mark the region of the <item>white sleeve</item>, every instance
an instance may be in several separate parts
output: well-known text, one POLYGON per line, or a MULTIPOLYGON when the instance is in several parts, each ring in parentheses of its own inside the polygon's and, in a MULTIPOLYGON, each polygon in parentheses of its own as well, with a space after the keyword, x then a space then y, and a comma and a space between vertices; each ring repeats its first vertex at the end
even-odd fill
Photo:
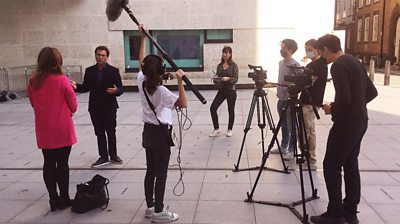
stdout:
POLYGON ((180 98, 175 94, 174 94, 169 90, 165 87, 163 86, 159 86, 159 87, 161 94, 161 101, 163 105, 162 106, 170 109, 174 109, 175 107, 175 105, 176 101, 180 98))

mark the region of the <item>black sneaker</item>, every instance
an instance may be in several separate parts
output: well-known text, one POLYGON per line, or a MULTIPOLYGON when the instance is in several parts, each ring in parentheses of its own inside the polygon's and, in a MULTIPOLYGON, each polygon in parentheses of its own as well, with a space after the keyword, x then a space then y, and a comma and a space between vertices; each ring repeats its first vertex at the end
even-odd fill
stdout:
POLYGON ((356 214, 352 215, 345 215, 345 217, 346 223, 351 224, 359 224, 359 221, 356 214))
POLYGON ((111 157, 110 160, 111 163, 120 164, 124 163, 123 162, 122 159, 118 156, 114 156, 116 157, 111 157))
POLYGON ((109 164, 109 160, 104 159, 100 157, 96 162, 91 165, 92 168, 96 168, 104 165, 109 164))
POLYGON ((310 220, 312 223, 319 224, 345 224, 345 219, 343 216, 339 216, 339 217, 331 215, 327 212, 324 213, 318 216, 312 216, 310 220))

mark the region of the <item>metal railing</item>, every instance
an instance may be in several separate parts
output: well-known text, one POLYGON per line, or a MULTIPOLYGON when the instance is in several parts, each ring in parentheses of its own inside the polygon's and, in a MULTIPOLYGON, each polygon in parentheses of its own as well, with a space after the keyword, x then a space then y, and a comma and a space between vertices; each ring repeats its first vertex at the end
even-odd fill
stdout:
MULTIPOLYGON (((7 69, 0 69, 0 90, 6 91, 10 94, 14 94, 17 97, 27 96, 27 89, 29 78, 33 73, 36 69, 36 65, 29 65, 23 66, 11 67, 7 69)), ((82 82, 82 65, 65 65, 61 68, 63 68, 63 73, 73 80, 78 82, 82 82)))

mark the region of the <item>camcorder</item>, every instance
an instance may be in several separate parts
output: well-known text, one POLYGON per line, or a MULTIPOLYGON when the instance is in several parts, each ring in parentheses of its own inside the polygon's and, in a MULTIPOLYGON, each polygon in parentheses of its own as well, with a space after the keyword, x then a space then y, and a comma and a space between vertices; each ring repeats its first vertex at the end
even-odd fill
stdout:
POLYGON ((248 64, 248 67, 253 70, 255 71, 253 72, 249 72, 248 74, 248 78, 252 78, 256 85, 256 88, 264 88, 262 87, 266 84, 267 74, 266 70, 263 70, 262 66, 256 66, 248 64))
POLYGON ((312 69, 307 68, 303 66, 299 66, 289 65, 287 66, 294 74, 284 76, 284 81, 290 82, 294 84, 290 86, 289 85, 288 90, 290 94, 296 94, 300 92, 303 89, 312 85, 312 76, 314 72, 312 69))

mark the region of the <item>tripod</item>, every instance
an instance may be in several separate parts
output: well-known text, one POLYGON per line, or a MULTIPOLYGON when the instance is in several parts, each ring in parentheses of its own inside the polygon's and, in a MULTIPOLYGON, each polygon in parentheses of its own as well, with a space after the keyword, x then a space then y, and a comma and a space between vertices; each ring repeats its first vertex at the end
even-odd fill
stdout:
MULTIPOLYGON (((268 150, 265 154, 264 134, 264 129, 266 126, 266 118, 269 126, 272 132, 275 132, 275 125, 273 121, 272 116, 267 98, 267 94, 262 88, 263 85, 256 84, 256 89, 253 94, 252 102, 250 108, 246 124, 244 131, 244 134, 239 155, 237 162, 237 164, 234 164, 234 168, 233 172, 236 172, 246 170, 253 170, 261 168, 259 167, 253 167, 249 168, 239 169, 239 165, 241 158, 246 137, 251 125, 252 120, 256 106, 257 106, 257 118, 258 126, 261 132, 261 141, 263 158, 262 161, 266 160, 268 158, 271 147, 268 150), (260 99, 261 101, 261 113, 260 110, 260 99)), ((275 141, 278 147, 281 157, 281 159, 284 169, 283 171, 278 169, 268 168, 264 167, 265 163, 263 164, 263 168, 274 171, 288 173, 288 169, 285 165, 279 144, 277 139, 275 137, 275 141)))
POLYGON ((292 141, 294 144, 294 156, 299 166, 300 173, 301 195, 302 199, 301 200, 289 203, 274 202, 268 201, 259 201, 253 200, 253 195, 266 162, 267 156, 263 156, 263 160, 256 179, 252 189, 251 193, 247 192, 247 198, 244 202, 250 202, 271 205, 275 206, 286 207, 292 211, 303 223, 308 223, 308 216, 305 203, 312 200, 320 198, 317 195, 317 191, 314 187, 309 161, 308 143, 306 133, 305 125, 302 108, 302 104, 298 98, 297 94, 291 94, 286 104, 280 113, 280 118, 276 128, 272 139, 268 147, 267 153, 269 152, 277 138, 278 133, 282 123, 282 120, 286 115, 287 110, 289 107, 291 120, 292 121, 290 126, 292 133, 292 141), (302 164, 307 161, 308 170, 310 181, 311 186, 312 196, 307 198, 305 197, 304 182, 303 173, 303 169, 302 164), (300 214, 295 208, 295 206, 299 205, 302 204, 303 208, 303 214, 300 214), (297 139, 300 146, 300 152, 297 151, 297 139), (297 133, 298 137, 295 137, 297 133))

